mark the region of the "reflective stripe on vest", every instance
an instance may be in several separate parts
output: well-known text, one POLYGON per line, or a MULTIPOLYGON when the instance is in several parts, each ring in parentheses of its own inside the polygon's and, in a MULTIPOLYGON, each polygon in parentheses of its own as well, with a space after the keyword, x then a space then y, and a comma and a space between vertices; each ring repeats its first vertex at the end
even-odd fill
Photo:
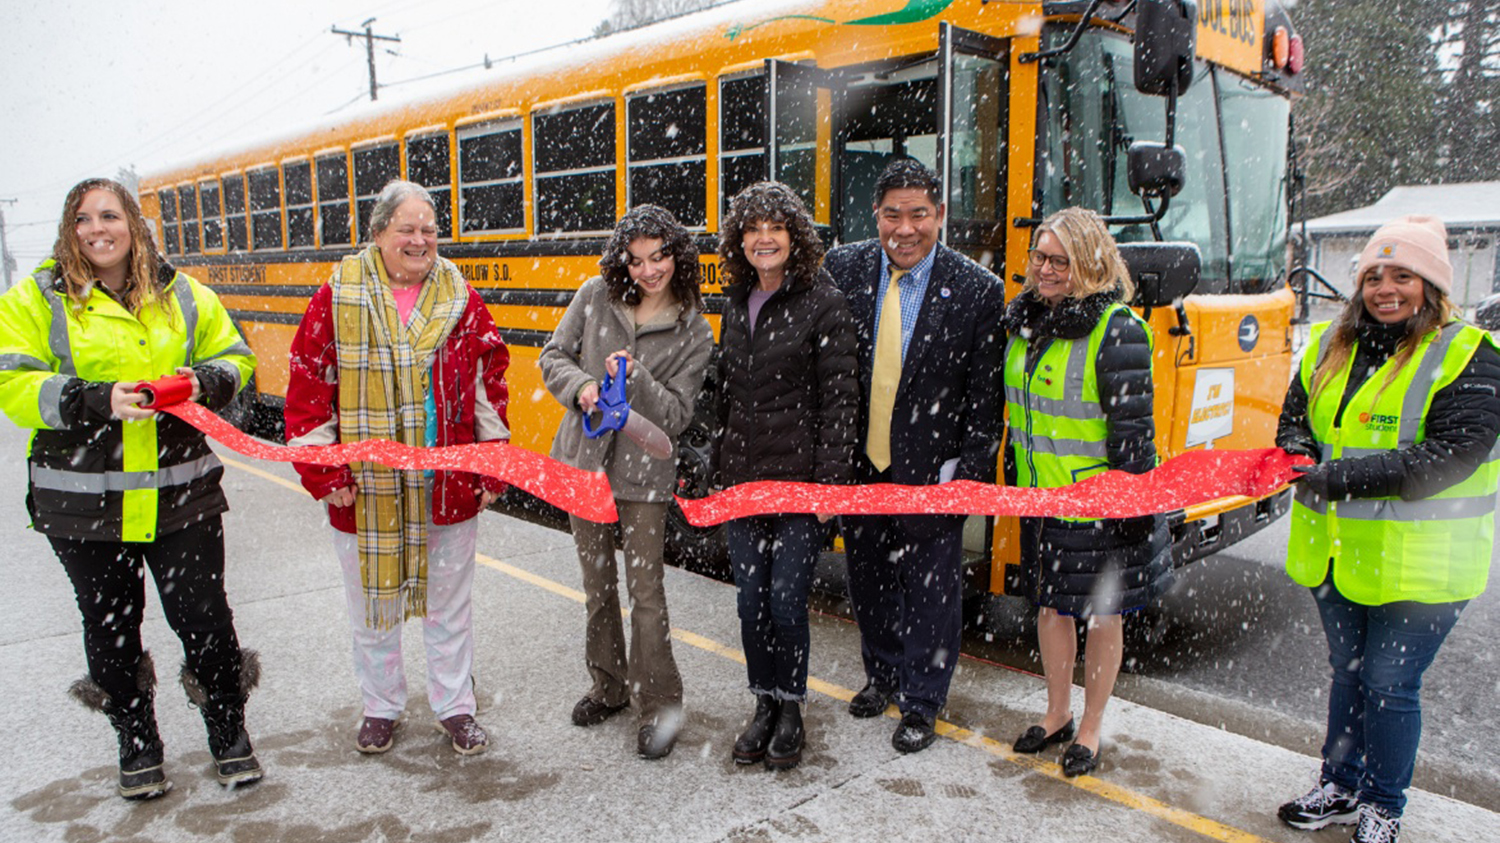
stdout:
POLYGON ((1108 423, 1100 401, 1096 365, 1100 346, 1107 333, 1109 323, 1117 311, 1124 311, 1140 323, 1140 319, 1123 304, 1117 303, 1108 308, 1085 339, 1053 339, 1038 357, 1032 370, 1026 370, 1027 339, 1013 337, 1007 347, 1004 369, 1004 378, 1011 442, 1017 467, 1017 486, 1051 488, 1065 486, 1109 468, 1107 447, 1108 423))
POLYGON ((222 463, 216 455, 209 454, 192 461, 153 471, 132 471, 78 472, 31 465, 31 481, 38 488, 71 493, 100 494, 150 489, 154 490, 184 484, 200 478, 221 467, 222 463))
MULTIPOLYGON (((1427 499, 1373 498, 1328 502, 1299 484, 1294 495, 1287 564, 1289 575, 1300 584, 1313 587, 1325 580, 1332 559, 1334 581, 1340 592, 1356 604, 1377 605, 1405 600, 1432 603, 1468 600, 1485 590, 1492 550, 1496 493, 1500 486, 1500 446, 1498 442, 1473 475, 1427 499)), ((1352 349, 1343 369, 1327 380, 1318 396, 1309 398, 1308 421, 1323 461, 1366 457, 1416 445, 1425 440, 1425 423, 1433 397, 1456 380, 1482 344, 1493 344, 1487 333, 1456 321, 1420 341, 1411 359, 1398 371, 1389 358, 1358 387, 1339 419, 1339 409, 1358 349, 1352 349)), ((1314 327, 1298 376, 1311 397, 1312 378, 1327 349, 1327 323, 1314 327)))

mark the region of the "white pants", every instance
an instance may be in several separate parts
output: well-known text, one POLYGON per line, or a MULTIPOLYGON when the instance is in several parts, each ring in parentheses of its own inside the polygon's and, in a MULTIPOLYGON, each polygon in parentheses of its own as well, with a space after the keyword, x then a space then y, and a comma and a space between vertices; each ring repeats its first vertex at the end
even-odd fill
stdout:
MULTIPOLYGON (((478 518, 453 525, 427 525, 428 574, 426 616, 421 619, 425 647, 429 701, 438 719, 476 712, 471 672, 474 646, 471 593, 474 574, 478 518)), ((361 575, 356 535, 334 530, 334 549, 342 568, 353 647, 353 662, 363 698, 364 716, 396 720, 406 706, 407 690, 401 645, 402 624, 385 631, 366 626, 366 599, 361 575)))

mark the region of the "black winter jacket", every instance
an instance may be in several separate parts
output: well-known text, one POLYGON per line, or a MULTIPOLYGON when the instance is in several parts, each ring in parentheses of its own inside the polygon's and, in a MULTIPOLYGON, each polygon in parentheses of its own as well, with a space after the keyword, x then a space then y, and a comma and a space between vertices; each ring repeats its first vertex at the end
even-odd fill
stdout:
MULTIPOLYGON (((1035 603, 1070 615, 1115 614, 1140 608, 1170 586, 1172 569, 1169 538, 1163 515, 1081 522, 1047 518, 1022 518, 1022 571, 1026 592, 1035 603)), ((1106 446, 1109 467, 1139 475, 1156 467, 1151 351, 1146 331, 1126 313, 1112 315, 1095 363, 1102 407, 1108 423, 1106 446)), ((1007 308, 1003 324, 1012 342, 1026 343, 1026 366, 1030 370, 1054 339, 1084 340, 1122 293, 1117 288, 1081 299, 1069 297, 1053 308, 1029 290, 1016 297, 1007 308)), ((1016 483, 1015 448, 1005 448, 1006 483, 1016 483)))
MULTIPOLYGON (((1384 453, 1329 461, 1324 469, 1329 499, 1399 497, 1404 500, 1419 500, 1440 493, 1467 478, 1484 463, 1500 432, 1500 353, 1482 344, 1457 379, 1434 395, 1425 424, 1425 439, 1416 445, 1384 453)), ((1365 317, 1357 327, 1354 361, 1338 414, 1340 422, 1350 399, 1359 388, 1397 349, 1408 330, 1407 322, 1388 326, 1365 317)), ((1276 444, 1288 452, 1318 459, 1318 448, 1308 420, 1308 396, 1299 377, 1294 377, 1287 393, 1278 425, 1276 444)))
POLYGON ((763 304, 752 336, 749 323, 749 299, 754 283, 737 284, 727 289, 718 360, 718 483, 725 486, 757 480, 786 480, 845 485, 853 479, 858 391, 854 325, 844 298, 825 271, 812 278, 790 278, 763 304))

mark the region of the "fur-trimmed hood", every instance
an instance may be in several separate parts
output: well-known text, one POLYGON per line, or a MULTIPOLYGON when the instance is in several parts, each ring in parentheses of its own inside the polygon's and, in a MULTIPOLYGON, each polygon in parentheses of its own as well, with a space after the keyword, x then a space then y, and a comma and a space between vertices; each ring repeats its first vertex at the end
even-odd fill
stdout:
POLYGON ((1032 290, 1023 291, 1007 307, 1002 322, 1007 333, 1020 336, 1028 340, 1045 339, 1076 339, 1088 335, 1098 323, 1108 308, 1123 298, 1123 290, 1117 285, 1109 289, 1083 298, 1067 297, 1055 306, 1050 306, 1032 290))

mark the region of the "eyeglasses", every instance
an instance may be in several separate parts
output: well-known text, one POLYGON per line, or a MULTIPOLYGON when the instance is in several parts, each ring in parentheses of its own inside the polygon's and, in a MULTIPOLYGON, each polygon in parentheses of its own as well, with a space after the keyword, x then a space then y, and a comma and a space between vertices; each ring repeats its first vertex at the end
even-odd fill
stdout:
POLYGON ((1028 259, 1031 267, 1039 268, 1045 263, 1049 263, 1054 271, 1060 273, 1068 271, 1070 264, 1070 259, 1065 255, 1050 255, 1037 249, 1028 250, 1028 259))

